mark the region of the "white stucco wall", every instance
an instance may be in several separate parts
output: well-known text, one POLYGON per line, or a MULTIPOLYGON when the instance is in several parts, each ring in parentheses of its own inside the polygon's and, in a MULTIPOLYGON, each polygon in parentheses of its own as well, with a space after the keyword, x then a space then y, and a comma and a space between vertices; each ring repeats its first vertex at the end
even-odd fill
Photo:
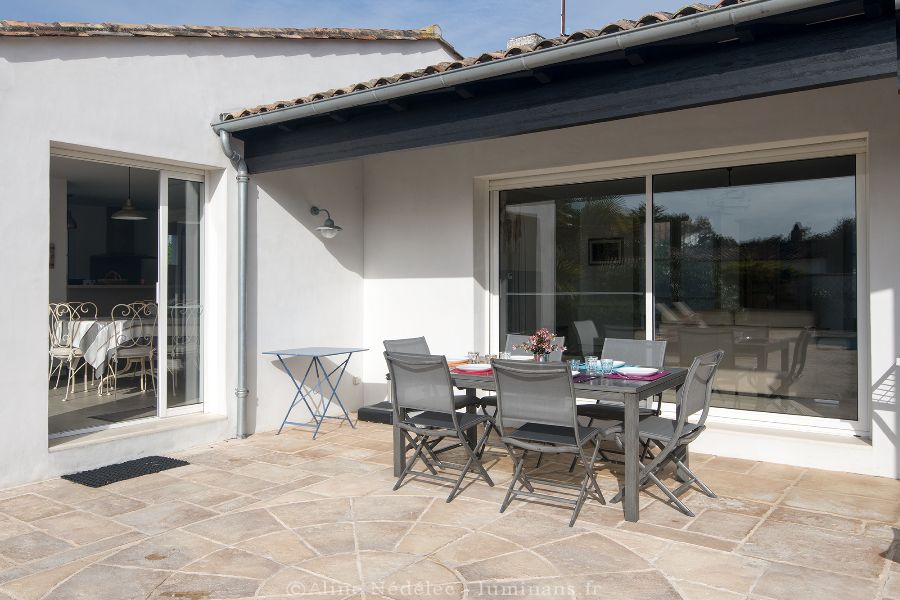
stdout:
MULTIPOLYGON (((180 436, 170 433, 55 452, 48 452, 46 372, 50 171, 50 144, 69 144, 130 157, 187 163, 207 169, 206 262, 207 373, 205 404, 208 412, 231 415, 234 381, 234 299, 235 231, 233 175, 208 124, 217 112, 294 97, 390 73, 405 71, 446 60, 447 52, 438 42, 168 38, 16 38, 1 38, 0 49, 0 164, 4 165, 4 200, 0 205, 0 277, 5 292, 0 296, 0 312, 6 343, 0 345, 0 362, 3 366, 4 392, 0 406, 0 487, 119 460, 225 437, 234 429, 222 420, 180 436)), ((265 312, 258 325, 260 331, 279 330, 284 340, 307 333, 310 324, 333 322, 336 328, 355 326, 340 318, 352 313, 351 307, 335 303, 334 310, 295 310, 292 318, 265 312)), ((302 287, 301 274, 273 270, 262 272, 296 284, 296 288, 281 288, 288 297, 302 287)), ((278 219, 277 206, 262 201, 259 217, 266 224, 278 219)), ((277 265, 273 246, 263 246, 256 258, 263 264, 277 265)), ((322 204, 341 207, 343 187, 322 204)), ((353 205, 359 185, 347 180, 352 189, 345 199, 353 205)), ((335 211, 337 217, 352 223, 355 213, 335 211)), ((64 249, 57 246, 57 264, 64 259, 64 249)), ((311 219, 311 215, 280 215, 288 218, 311 219)), ((352 246, 351 235, 337 244, 352 246)))
MULTIPOLYGON (((871 380, 874 398, 871 445, 825 436, 763 435, 759 432, 712 431, 695 444, 698 449, 720 454, 898 477, 900 452, 894 379, 900 336, 898 305, 900 238, 895 234, 900 218, 900 122, 897 117, 900 106, 895 80, 889 79, 516 137, 373 156, 364 160, 365 270, 365 345, 380 349, 383 338, 426 335, 434 351, 457 355, 471 349, 486 350, 483 346, 487 282, 478 271, 485 261, 484 214, 475 211, 476 177, 753 144, 764 144, 833 135, 868 133, 868 233, 871 322, 871 380)), ((384 399, 384 364, 379 352, 370 352, 365 358, 366 403, 384 399)))

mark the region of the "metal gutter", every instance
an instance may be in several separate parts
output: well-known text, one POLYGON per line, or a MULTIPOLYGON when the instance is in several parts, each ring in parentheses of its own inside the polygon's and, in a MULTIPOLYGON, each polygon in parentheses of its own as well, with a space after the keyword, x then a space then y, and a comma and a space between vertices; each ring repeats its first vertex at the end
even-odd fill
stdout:
POLYGON ((236 422, 235 437, 244 438, 246 433, 246 399, 249 393, 246 381, 247 358, 246 353, 246 304, 247 292, 246 277, 247 255, 247 204, 249 175, 246 163, 242 155, 233 149, 231 142, 231 134, 226 131, 219 131, 219 137, 222 149, 236 170, 236 179, 238 186, 238 301, 237 306, 238 316, 237 379, 235 392, 236 402, 236 422))
POLYGON ((344 109, 396 99, 401 97, 463 85, 467 83, 541 68, 554 64, 627 49, 720 28, 734 26, 762 18, 834 3, 836 0, 752 0, 742 4, 687 16, 617 33, 580 41, 457 69, 307 103, 225 121, 220 120, 211 124, 216 133, 238 131, 326 114, 344 109))

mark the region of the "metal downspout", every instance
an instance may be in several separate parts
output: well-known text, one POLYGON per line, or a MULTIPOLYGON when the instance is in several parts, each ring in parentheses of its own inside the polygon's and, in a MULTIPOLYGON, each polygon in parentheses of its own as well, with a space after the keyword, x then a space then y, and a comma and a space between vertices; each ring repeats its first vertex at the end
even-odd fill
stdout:
POLYGON ((236 403, 236 438, 242 438, 246 436, 245 427, 246 399, 249 393, 246 381, 247 356, 246 351, 246 309, 247 223, 248 208, 247 203, 249 175, 246 163, 242 155, 233 149, 231 143, 231 134, 226 131, 219 131, 219 137, 223 151, 236 170, 236 179, 238 186, 238 317, 238 351, 237 382, 235 391, 236 403))

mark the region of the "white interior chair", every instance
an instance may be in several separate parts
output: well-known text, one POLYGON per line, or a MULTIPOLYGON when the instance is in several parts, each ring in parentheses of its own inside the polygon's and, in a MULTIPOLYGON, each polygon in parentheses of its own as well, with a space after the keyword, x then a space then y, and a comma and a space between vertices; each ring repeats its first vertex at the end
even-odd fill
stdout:
POLYGON ((119 304, 112 309, 111 315, 115 329, 115 347, 108 361, 108 372, 104 378, 108 390, 111 383, 113 393, 116 393, 118 376, 129 371, 133 366, 140 379, 140 390, 146 392, 146 379, 148 374, 154 393, 156 393, 155 369, 153 363, 155 355, 155 340, 157 320, 157 307, 155 303, 136 302, 128 304, 119 304), (120 370, 119 361, 126 361, 120 370))

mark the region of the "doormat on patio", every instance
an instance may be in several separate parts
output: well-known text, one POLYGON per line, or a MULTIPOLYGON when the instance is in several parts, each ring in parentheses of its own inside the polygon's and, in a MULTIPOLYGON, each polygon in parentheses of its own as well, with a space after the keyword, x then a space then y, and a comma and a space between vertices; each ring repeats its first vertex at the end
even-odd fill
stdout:
POLYGON ((154 405, 149 407, 142 407, 115 412, 96 415, 91 416, 90 418, 103 421, 116 423, 135 419, 151 417, 155 416, 157 411, 154 405))
POLYGON ((142 458, 68 475, 63 475, 61 478, 93 488, 98 488, 113 483, 163 471, 191 464, 186 461, 162 456, 150 456, 142 458))

